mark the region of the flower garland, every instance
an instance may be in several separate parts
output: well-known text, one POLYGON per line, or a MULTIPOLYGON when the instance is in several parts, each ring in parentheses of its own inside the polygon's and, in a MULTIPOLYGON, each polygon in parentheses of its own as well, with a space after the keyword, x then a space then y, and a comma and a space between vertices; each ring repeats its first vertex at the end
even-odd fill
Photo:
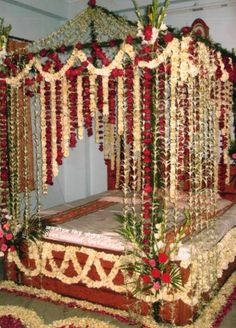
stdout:
POLYGON ((68 93, 68 101, 70 120, 70 135, 69 146, 72 148, 76 147, 77 141, 76 134, 76 130, 78 126, 77 109, 77 101, 78 97, 77 92, 77 78, 75 77, 76 78, 71 78, 68 82, 69 84, 68 93))
POLYGON ((97 91, 97 110, 98 108, 97 116, 96 135, 96 140, 98 144, 99 142, 99 150, 102 151, 103 151, 103 127, 104 129, 103 120, 103 105, 104 107, 103 100, 103 78, 100 76, 98 76, 97 79, 97 86, 98 84, 97 91))
POLYGON ((62 149, 62 112, 61 89, 62 88, 61 81, 56 81, 56 91, 55 89, 56 95, 56 128, 57 134, 56 138, 57 150, 57 155, 56 160, 58 165, 62 165, 63 154, 62 149))
POLYGON ((88 76, 84 76, 82 81, 83 87, 83 114, 85 127, 87 131, 88 136, 90 136, 93 134, 92 123, 92 116, 90 106, 90 100, 91 102, 90 93, 90 81, 88 76))
POLYGON ((1 327, 10 327, 24 328, 28 327, 33 328, 44 327, 43 321, 39 317, 34 311, 22 308, 23 307, 13 306, 0 306, 0 321, 1 327), (4 324, 6 323, 7 325, 4 324))
POLYGON ((153 190, 151 184, 151 161, 152 161, 150 145, 152 144, 151 118, 151 85, 152 75, 150 69, 147 68, 143 70, 143 120, 142 141, 143 145, 142 149, 144 166, 143 171, 144 169, 144 174, 143 197, 143 208, 144 230, 144 234, 145 238, 144 243, 146 243, 148 248, 150 232, 151 224, 150 226, 151 212, 152 200, 151 196, 153 190))
MULTIPOLYGON (((53 184, 53 162, 52 162, 56 155, 54 152, 52 155, 52 147, 55 152, 55 145, 51 146, 53 145, 51 144, 55 144, 54 141, 55 139, 52 138, 52 131, 54 131, 53 135, 54 137, 55 131, 55 116, 56 115, 52 114, 51 107, 51 86, 49 82, 45 82, 44 88, 45 104, 45 114, 46 130, 45 128, 46 136, 46 165, 47 163, 46 173, 47 177, 46 178, 46 182, 49 186, 53 184), (52 115, 54 116, 53 123, 53 130, 52 127, 52 115)), ((54 114, 55 112, 55 107, 54 109, 54 114)))
POLYGON ((1 165, 0 178, 0 187, 1 199, 1 203, 0 207, 1 211, 7 207, 8 201, 8 177, 9 179, 8 170, 8 165, 7 150, 6 152, 7 146, 7 129, 8 131, 7 124, 7 87, 6 83, 2 82, 0 84, 0 125, 1 129, 0 140, 0 161, 1 165))

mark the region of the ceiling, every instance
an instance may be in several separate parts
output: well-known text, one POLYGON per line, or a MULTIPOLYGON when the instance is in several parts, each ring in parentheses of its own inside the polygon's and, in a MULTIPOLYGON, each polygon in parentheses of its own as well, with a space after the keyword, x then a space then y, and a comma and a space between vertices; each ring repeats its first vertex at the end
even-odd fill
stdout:
MULTIPOLYGON (((51 18, 55 20, 64 21, 73 16, 85 8, 86 8, 88 0, 0 0, 0 8, 1 6, 1 2, 5 3, 37 13, 51 18)), ((170 0, 170 9, 176 9, 185 7, 191 8, 195 8, 199 6, 204 6, 208 3, 214 3, 226 5, 231 2, 233 2, 236 0, 170 0)), ((97 0, 97 4, 105 7, 111 10, 121 14, 125 14, 128 12, 133 11, 133 5, 131 0, 97 0)), ((151 3, 151 0, 136 0, 141 8, 151 3)))

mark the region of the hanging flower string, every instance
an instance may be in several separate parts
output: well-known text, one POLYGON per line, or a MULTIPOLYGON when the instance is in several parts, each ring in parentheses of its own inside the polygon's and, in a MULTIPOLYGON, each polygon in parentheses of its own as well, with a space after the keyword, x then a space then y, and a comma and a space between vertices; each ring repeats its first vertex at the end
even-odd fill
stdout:
POLYGON ((8 132, 7 123, 7 87, 6 83, 2 82, 0 84, 0 161, 1 165, 0 172, 0 178, 1 176, 0 183, 1 202, 0 207, 1 211, 7 208, 8 200, 8 179, 9 177, 8 172, 8 168, 7 147, 8 147, 7 142, 7 130, 8 132))

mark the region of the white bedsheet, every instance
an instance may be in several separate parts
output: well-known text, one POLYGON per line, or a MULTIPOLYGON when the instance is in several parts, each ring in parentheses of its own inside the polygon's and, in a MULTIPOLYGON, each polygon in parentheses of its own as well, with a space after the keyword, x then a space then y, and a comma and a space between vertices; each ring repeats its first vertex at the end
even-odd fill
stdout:
MULTIPOLYGON (((100 249, 116 251, 124 251, 125 245, 122 237, 115 232, 109 231, 105 229, 105 219, 101 219, 101 225, 99 231, 96 231, 95 228, 89 231, 82 231, 73 228, 73 223, 62 224, 60 227, 51 227, 45 239, 62 242, 63 242, 97 248, 100 249)), ((211 223, 211 227, 203 231, 193 238, 195 250, 201 247, 202 251, 210 249, 215 244, 221 240, 232 228, 236 227, 236 205, 233 205, 230 209, 219 218, 217 220, 215 224, 211 223), (208 237, 213 234, 215 230, 216 234, 211 242, 208 237), (207 243, 202 241, 207 240, 207 243)), ((175 260, 187 260, 190 256, 191 243, 187 240, 180 248, 177 256, 175 256, 175 260)), ((119 209, 111 211, 111 215, 119 213, 119 209)), ((90 214, 91 217, 98 217, 97 211, 96 213, 90 214)))

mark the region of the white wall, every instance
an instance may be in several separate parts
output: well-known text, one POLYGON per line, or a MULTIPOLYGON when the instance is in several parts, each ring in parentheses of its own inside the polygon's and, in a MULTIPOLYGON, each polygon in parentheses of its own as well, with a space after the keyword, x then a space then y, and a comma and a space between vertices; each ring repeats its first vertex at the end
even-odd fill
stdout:
POLYGON ((64 10, 58 11, 54 15, 62 15, 65 10, 65 5, 63 1, 59 0, 49 0, 51 1, 43 0, 22 0, 20 1, 24 7, 16 5, 6 2, 4 0, 0 2, 0 16, 4 18, 6 23, 10 23, 12 27, 11 35, 31 40, 34 40, 43 37, 56 30, 64 21, 62 18, 53 18, 53 12, 51 17, 50 14, 50 10, 54 7, 59 9, 58 3, 59 1, 64 4, 64 10), (37 2, 37 6, 36 10, 39 8, 39 12, 30 10, 31 5, 37 2), (41 14, 40 10, 45 10, 46 14, 48 10, 48 15, 41 14))

